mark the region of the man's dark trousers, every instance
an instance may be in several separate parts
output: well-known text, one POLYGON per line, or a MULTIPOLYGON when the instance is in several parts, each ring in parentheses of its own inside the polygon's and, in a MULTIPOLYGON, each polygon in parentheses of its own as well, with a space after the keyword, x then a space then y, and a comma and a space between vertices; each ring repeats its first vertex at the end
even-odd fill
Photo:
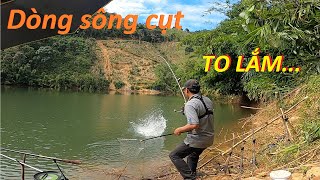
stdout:
POLYGON ((196 179, 196 171, 197 165, 199 158, 200 154, 204 151, 205 148, 198 148, 190 147, 184 143, 183 143, 176 147, 176 149, 171 152, 169 156, 171 160, 178 170, 184 179, 196 179), (187 157, 187 163, 182 159, 186 157, 187 157))

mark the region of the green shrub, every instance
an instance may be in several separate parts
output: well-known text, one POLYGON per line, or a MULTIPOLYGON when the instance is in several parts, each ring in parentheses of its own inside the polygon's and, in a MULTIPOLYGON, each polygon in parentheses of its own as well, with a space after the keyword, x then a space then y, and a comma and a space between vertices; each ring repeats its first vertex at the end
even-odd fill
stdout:
POLYGON ((124 82, 120 81, 116 81, 114 84, 116 88, 116 89, 120 89, 126 84, 124 82))

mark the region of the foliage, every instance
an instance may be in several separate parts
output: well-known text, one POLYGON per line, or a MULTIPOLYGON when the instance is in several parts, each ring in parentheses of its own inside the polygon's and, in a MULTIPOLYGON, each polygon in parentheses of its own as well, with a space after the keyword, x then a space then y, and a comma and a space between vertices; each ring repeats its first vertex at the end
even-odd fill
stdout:
POLYGON ((116 89, 120 89, 126 84, 124 82, 120 81, 116 81, 114 84, 116 88, 116 89))
POLYGON ((263 109, 266 111, 255 118, 259 119, 274 115, 274 113, 279 113, 279 110, 274 110, 281 107, 285 110, 291 107, 303 98, 308 97, 305 101, 295 108, 295 110, 288 114, 289 121, 292 125, 289 126, 292 137, 291 141, 287 141, 286 135, 283 135, 283 128, 274 127, 274 132, 271 137, 267 137, 262 141, 266 143, 266 149, 260 152, 264 152, 259 158, 264 159, 262 164, 265 164, 270 167, 274 167, 279 166, 283 167, 290 162, 290 166, 286 167, 294 167, 297 165, 308 163, 314 156, 312 149, 316 149, 320 144, 320 103, 319 90, 320 82, 320 75, 311 75, 303 84, 290 93, 280 99, 281 103, 277 104, 273 103, 263 109), (298 161, 293 162, 294 158, 298 161))
POLYGON ((303 87, 302 93, 308 94, 309 98, 305 103, 305 107, 304 107, 302 116, 303 118, 303 122, 301 126, 301 130, 302 140, 308 143, 308 144, 320 139, 320 100, 319 93, 320 79, 320 75, 312 75, 305 84, 304 89, 303 87))
POLYGON ((289 1, 291 0, 266 1, 250 0, 243 3, 249 8, 239 14, 242 19, 243 23, 242 25, 248 34, 245 44, 252 44, 262 48, 265 50, 271 50, 277 54, 281 53, 285 54, 292 65, 305 65, 304 72, 316 71, 315 66, 320 67, 319 60, 318 60, 320 53, 320 36, 319 31, 320 25, 320 13, 319 11, 320 5, 319 1, 289 1), (316 65, 311 65, 311 63, 315 63, 316 65))
POLYGON ((171 29, 167 29, 165 34, 161 35, 163 36, 165 41, 180 41, 184 39, 188 34, 189 30, 187 29, 184 31, 173 28, 171 29))
POLYGON ((311 143, 315 141, 316 140, 320 139, 320 123, 319 119, 317 120, 313 120, 305 121, 302 126, 302 136, 304 141, 308 143, 311 143))
POLYGON ((189 34, 180 42, 187 47, 186 53, 190 53, 190 59, 185 61, 182 66, 176 70, 181 73, 182 77, 195 78, 199 79, 202 83, 204 89, 209 93, 211 89, 217 91, 223 94, 247 94, 250 99, 255 100, 268 100, 276 97, 275 93, 279 93, 287 92, 294 87, 305 81, 310 75, 320 73, 320 36, 319 32, 320 24, 320 5, 319 1, 301 1, 279 0, 271 1, 249 0, 244 0, 234 4, 228 1, 217 6, 209 9, 207 13, 214 11, 218 11, 228 16, 219 26, 212 30, 207 30, 189 34), (270 54, 273 57, 280 55, 286 56, 282 67, 301 67, 301 73, 285 73, 281 72, 263 73, 258 73, 251 71, 243 73, 235 72, 235 61, 237 61, 239 55, 245 55, 244 64, 245 66, 251 58, 251 53, 256 47, 260 47, 262 56, 270 54), (215 54, 217 57, 221 55, 228 54, 233 61, 232 66, 227 72, 222 73, 212 72, 204 73, 205 60, 201 57, 207 54, 215 54), (189 75, 182 75, 187 72, 189 75), (190 52, 191 48, 194 52, 190 52))
MULTIPOLYGON (((164 63, 157 65, 157 67, 155 69, 155 73, 158 78, 156 82, 152 84, 152 89, 157 90, 163 91, 171 93, 175 93, 179 89, 177 84, 172 73, 170 71, 168 67, 165 63, 164 63)), ((177 67, 176 65, 172 64, 170 65, 173 71, 176 71, 177 67)))
POLYGON ((273 82, 272 79, 265 77, 257 76, 253 78, 249 80, 251 81, 244 84, 244 89, 247 93, 248 91, 247 95, 250 99, 254 99, 256 100, 260 99, 265 100, 271 99, 277 87, 273 82))
POLYGON ((185 49, 185 54, 191 54, 189 53, 194 52, 194 48, 193 50, 192 46, 187 46, 185 49))
POLYGON ((94 52, 95 44, 94 40, 75 37, 59 36, 15 47, 2 51, 1 62, 1 83, 9 85, 34 86, 58 89, 72 89, 84 91, 99 91, 106 90, 110 83, 105 79, 103 74, 95 74, 91 72, 91 69, 97 60, 96 56, 94 52))

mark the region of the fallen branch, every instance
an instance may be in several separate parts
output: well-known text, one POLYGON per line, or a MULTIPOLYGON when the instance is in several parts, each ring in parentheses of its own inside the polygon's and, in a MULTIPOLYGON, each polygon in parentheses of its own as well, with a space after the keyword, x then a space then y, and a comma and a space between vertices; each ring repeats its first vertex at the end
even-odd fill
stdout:
POLYGON ((258 110, 262 110, 263 108, 250 107, 246 106, 239 106, 242 108, 251 109, 258 110))
MULTIPOLYGON (((250 131, 247 132, 241 135, 236 136, 238 137, 232 138, 230 139, 220 143, 214 147, 216 148, 222 145, 223 144, 230 142, 236 139, 240 138, 245 135, 250 133, 250 131)), ((210 148, 209 150, 211 150, 210 148)))

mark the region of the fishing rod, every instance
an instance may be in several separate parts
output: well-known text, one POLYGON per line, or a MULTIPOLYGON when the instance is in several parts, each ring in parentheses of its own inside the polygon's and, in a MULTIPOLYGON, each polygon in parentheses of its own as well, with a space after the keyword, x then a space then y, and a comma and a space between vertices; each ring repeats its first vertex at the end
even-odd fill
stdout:
MULTIPOLYGON (((165 58, 160 55, 157 55, 162 58, 167 65, 171 72, 178 86, 183 98, 185 104, 187 102, 181 86, 179 82, 180 82, 181 79, 179 77, 179 80, 176 76, 169 63, 165 58)), ((142 142, 149 140, 158 138, 168 136, 174 135, 174 133, 169 133, 167 134, 166 134, 154 137, 149 138, 142 140, 139 141, 142 142)), ((183 114, 183 110, 177 111, 178 110, 174 110, 174 112, 182 112, 183 114)))
POLYGON ((170 65, 166 59, 160 55, 157 55, 163 59, 169 68, 171 72, 172 73, 174 78, 178 85, 183 98, 185 103, 186 103, 186 99, 181 87, 179 82, 180 78, 178 79, 172 69, 170 65))
MULTIPOLYGON (((162 135, 149 138, 147 138, 139 141, 142 142, 149 140, 158 138, 168 136, 174 135, 174 133, 170 133, 162 135)), ((184 132, 183 132, 181 133, 186 133, 184 132)))
MULTIPOLYGON (((47 179, 47 176, 50 180, 53 177, 57 177, 57 179, 65 180, 68 180, 68 178, 66 178, 58 164, 57 164, 55 159, 53 159, 59 170, 61 174, 59 176, 56 171, 44 171, 40 169, 34 167, 18 160, 10 157, 3 154, 0 154, 0 156, 4 157, 13 161, 15 161, 22 165, 30 168, 38 172, 38 173, 34 175, 35 180, 42 180, 47 179), (64 179, 61 179, 61 175, 63 178, 64 179)), ((23 175, 22 179, 24 179, 24 173, 23 171, 23 175)))
POLYGON ((149 138, 147 138, 139 141, 142 142, 149 140, 158 138, 172 135, 175 133, 168 133, 170 134, 166 134, 162 135, 149 138))
POLYGON ((33 153, 29 153, 15 150, 11 150, 6 148, 1 147, 1 150, 5 150, 6 151, 18 153, 32 156, 37 157, 43 158, 46 159, 54 160, 68 163, 77 164, 81 164, 81 161, 79 160, 71 160, 61 159, 59 158, 46 156, 34 154, 33 153))
POLYGON ((0 154, 0 156, 4 157, 13 161, 15 161, 22 165, 26 166, 30 168, 39 172, 45 172, 39 169, 24 163, 25 162, 22 162, 16 159, 10 157, 3 154, 0 154))

